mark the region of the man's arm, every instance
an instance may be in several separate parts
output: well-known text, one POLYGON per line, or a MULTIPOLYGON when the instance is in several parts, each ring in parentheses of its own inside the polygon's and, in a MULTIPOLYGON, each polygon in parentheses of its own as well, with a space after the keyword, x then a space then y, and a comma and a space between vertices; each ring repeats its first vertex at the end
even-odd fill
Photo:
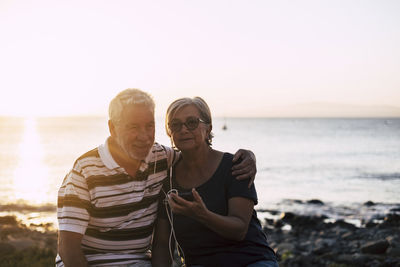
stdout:
POLYGON ((168 168, 169 168, 177 163, 181 155, 181 152, 172 148, 167 146, 161 145, 163 148, 166 154, 167 158, 167 164, 168 168))
MULTIPOLYGON (((234 164, 232 168, 232 175, 236 176, 237 179, 241 180, 250 178, 248 186, 250 188, 254 181, 257 170, 256 165, 256 157, 252 151, 243 149, 239 149, 234 155, 233 162, 234 164)), ((181 155, 180 151, 177 151, 170 147, 163 146, 164 151, 165 150, 167 157, 168 169, 176 163, 177 163, 181 155)))
POLYGON ((233 158, 233 160, 232 175, 236 176, 237 179, 241 180, 250 178, 250 180, 248 186, 250 188, 254 181, 257 170, 256 165, 256 158, 253 152, 249 150, 239 149, 235 154, 233 158))
POLYGON ((84 255, 81 247, 81 243, 83 235, 78 233, 66 231, 59 231, 58 242, 58 252, 65 266, 66 267, 87 267, 88 265, 86 259, 84 255))
POLYGON ((152 266, 163 267, 167 267, 171 266, 171 260, 169 252, 169 234, 170 228, 168 220, 159 217, 156 221, 152 247, 152 266))

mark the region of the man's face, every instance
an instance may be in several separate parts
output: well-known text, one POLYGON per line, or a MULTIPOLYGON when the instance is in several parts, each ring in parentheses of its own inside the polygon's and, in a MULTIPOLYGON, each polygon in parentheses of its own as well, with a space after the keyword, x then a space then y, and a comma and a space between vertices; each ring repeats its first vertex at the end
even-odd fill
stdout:
POLYGON ((122 113, 120 124, 114 126, 111 130, 111 135, 116 141, 123 152, 133 159, 141 160, 145 159, 154 143, 155 133, 155 124, 153 111, 150 108, 143 105, 134 105, 125 107, 122 113))

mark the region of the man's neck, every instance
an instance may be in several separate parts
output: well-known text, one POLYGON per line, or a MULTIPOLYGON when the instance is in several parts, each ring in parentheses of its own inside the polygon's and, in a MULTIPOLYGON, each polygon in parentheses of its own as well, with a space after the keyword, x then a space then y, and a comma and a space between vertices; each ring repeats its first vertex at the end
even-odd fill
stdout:
POLYGON ((119 166, 125 169, 125 170, 130 176, 135 177, 136 173, 140 166, 140 160, 130 158, 124 151, 123 152, 119 146, 112 137, 110 137, 107 142, 108 142, 108 145, 110 153, 112 157, 119 166))

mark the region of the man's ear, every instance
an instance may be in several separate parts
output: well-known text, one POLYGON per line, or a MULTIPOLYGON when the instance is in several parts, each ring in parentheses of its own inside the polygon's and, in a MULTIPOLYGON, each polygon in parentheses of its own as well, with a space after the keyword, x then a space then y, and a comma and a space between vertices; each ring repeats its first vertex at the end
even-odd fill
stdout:
POLYGON ((111 137, 114 137, 115 139, 116 133, 115 127, 114 123, 110 120, 108 120, 108 124, 109 130, 111 137))

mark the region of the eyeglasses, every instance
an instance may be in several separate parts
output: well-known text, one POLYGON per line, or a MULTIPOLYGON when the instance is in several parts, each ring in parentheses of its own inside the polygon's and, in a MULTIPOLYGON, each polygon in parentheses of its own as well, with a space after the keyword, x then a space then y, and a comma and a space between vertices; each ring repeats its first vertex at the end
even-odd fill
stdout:
POLYGON ((169 124, 168 122, 168 126, 172 133, 173 132, 177 132, 181 131, 183 125, 185 125, 188 130, 195 130, 198 126, 200 122, 205 123, 202 119, 194 117, 188 117, 185 122, 181 122, 180 120, 176 119, 172 120, 169 124))

